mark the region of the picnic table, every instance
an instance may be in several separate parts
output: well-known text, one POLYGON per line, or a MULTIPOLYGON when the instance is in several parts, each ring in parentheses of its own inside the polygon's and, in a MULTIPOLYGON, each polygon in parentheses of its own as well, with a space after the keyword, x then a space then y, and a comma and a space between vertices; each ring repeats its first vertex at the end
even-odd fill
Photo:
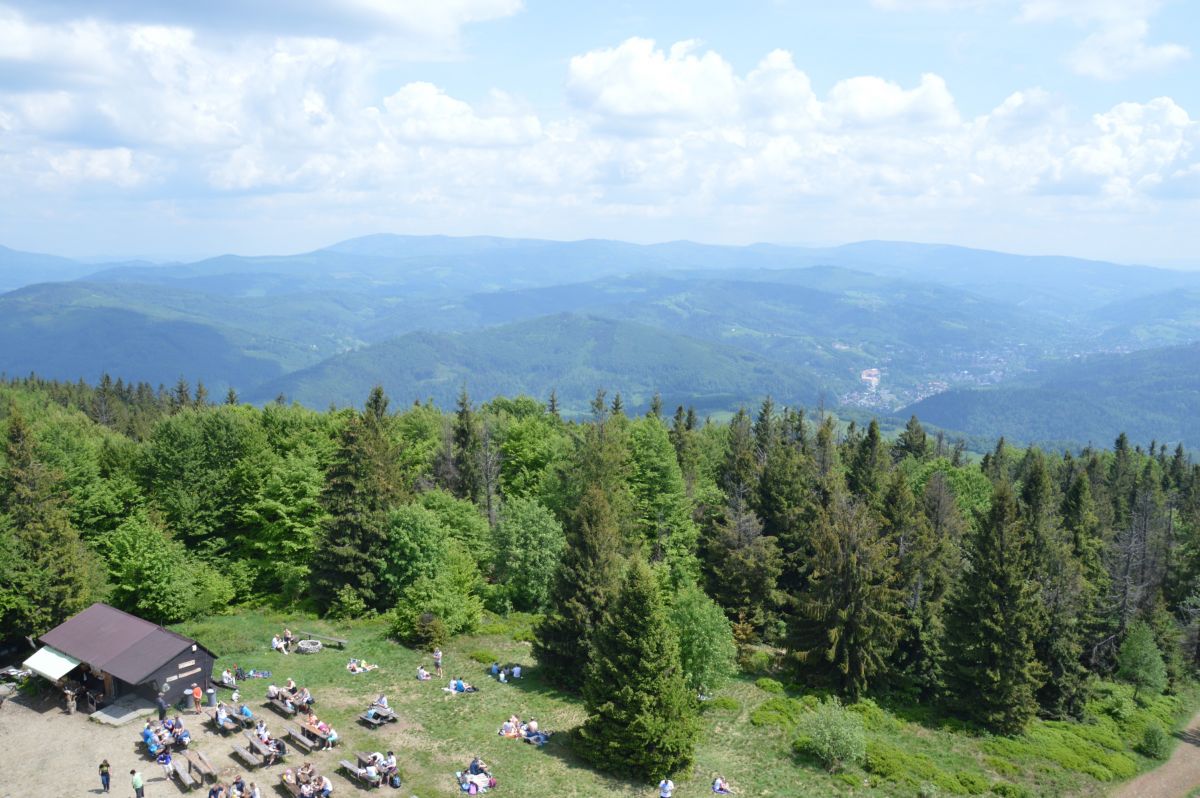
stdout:
POLYGON ((329 735, 321 731, 316 727, 306 721, 301 721, 300 727, 303 732, 312 739, 323 744, 328 741, 329 735))
POLYGON ((218 722, 217 710, 215 708, 205 709, 205 713, 213 726, 223 733, 226 733, 238 730, 241 726, 238 722, 232 719, 232 715, 227 714, 225 723, 218 722))
POLYGON ((235 744, 233 747, 233 753, 244 761, 248 766, 253 767, 263 766, 265 762, 264 758, 247 750, 242 746, 235 744))
POLYGON ((338 763, 351 779, 369 788, 367 789, 381 787, 383 780, 381 775, 374 779, 369 779, 359 768, 356 764, 344 759, 338 763))
MULTIPOLYGON (((247 731, 244 734, 249 742, 251 747, 264 761, 276 755, 272 748, 261 740, 253 732, 247 731)), ((277 759, 284 759, 284 754, 278 754, 277 759)))
POLYGON ((348 640, 325 635, 322 635, 312 632, 301 631, 301 639, 313 639, 325 642, 330 645, 334 645, 343 650, 348 643, 348 640))
POLYGON ((189 769, 193 769, 201 775, 199 781, 203 782, 206 778, 215 782, 218 773, 212 764, 201 751, 189 751, 184 752, 183 757, 188 763, 189 769))
POLYGON ((359 719, 373 728, 377 728, 390 720, 395 719, 371 714, 369 709, 358 716, 359 719))
POLYGON ((179 780, 182 787, 186 790, 190 790, 198 786, 199 782, 193 778, 190 772, 190 762, 187 767, 178 759, 173 759, 171 764, 173 775, 179 780))
POLYGON ((298 711, 294 703, 290 708, 284 698, 268 698, 266 703, 286 717, 290 717, 296 715, 298 711))
POLYGON ((296 746, 307 753, 311 753, 316 744, 310 739, 303 734, 300 730, 293 726, 284 724, 284 729, 287 736, 296 746))

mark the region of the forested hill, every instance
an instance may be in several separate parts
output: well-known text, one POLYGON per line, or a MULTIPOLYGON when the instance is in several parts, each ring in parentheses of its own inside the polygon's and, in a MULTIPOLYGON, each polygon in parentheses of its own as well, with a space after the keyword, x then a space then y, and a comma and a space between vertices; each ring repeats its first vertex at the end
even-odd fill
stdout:
POLYGON ((817 404, 821 382, 812 368, 790 368, 754 353, 638 324, 583 315, 563 314, 467 333, 412 333, 348 353, 267 383, 248 398, 265 402, 280 394, 313 407, 330 401, 344 406, 359 403, 376 383, 408 401, 432 399, 441 406, 451 406, 464 384, 483 397, 523 394, 546 397, 555 390, 561 398, 563 410, 579 415, 587 410, 586 398, 600 385, 612 386, 633 407, 646 407, 657 390, 668 402, 690 404, 703 413, 727 409, 744 397, 765 393, 799 398, 809 404, 817 404))
POLYGON ((362 409, 319 412, 296 405, 245 406, 231 394, 220 405, 180 384, 171 395, 107 379, 101 386, 24 380, 0 385, 0 426, 5 440, 0 498, 0 637, 37 635, 99 596, 156 622, 179 621, 249 602, 334 613, 388 612, 396 637, 413 643, 477 628, 483 608, 541 613, 534 649, 546 679, 572 690, 583 686, 585 642, 604 618, 576 612, 629 588, 645 603, 686 601, 719 608, 700 639, 679 639, 694 694, 726 679, 731 660, 709 661, 713 645, 780 651, 779 672, 791 681, 856 697, 887 690, 918 697, 1002 734, 1019 733, 1033 717, 1078 718, 1089 698, 1089 675, 1142 679, 1117 670, 1122 641, 1149 634, 1166 670, 1138 685, 1159 692, 1195 664, 1196 601, 1200 599, 1200 471, 1183 448, 1143 450, 1121 436, 1112 450, 1088 449, 1074 455, 998 445, 976 465, 925 432, 915 417, 895 440, 884 440, 874 422, 864 427, 765 403, 752 416, 741 412, 727 424, 704 422, 683 406, 629 417, 618 395, 597 394, 585 421, 564 421, 551 406, 529 398, 499 398, 477 407, 464 394, 450 413, 429 404, 394 407, 377 387, 362 409), (657 588, 648 599, 645 584, 622 587, 622 563, 648 562, 657 588))
POLYGON ((991 438, 1004 434, 1017 441, 1060 442, 1105 442, 1116 428, 1126 430, 1134 440, 1182 442, 1190 446, 1200 445, 1200 429, 1197 425, 1197 412, 1200 408, 1200 343, 1114 355, 1096 355, 1061 364, 1048 364, 1043 370, 991 388, 952 390, 924 400, 907 409, 932 423, 950 429, 968 429, 991 438))

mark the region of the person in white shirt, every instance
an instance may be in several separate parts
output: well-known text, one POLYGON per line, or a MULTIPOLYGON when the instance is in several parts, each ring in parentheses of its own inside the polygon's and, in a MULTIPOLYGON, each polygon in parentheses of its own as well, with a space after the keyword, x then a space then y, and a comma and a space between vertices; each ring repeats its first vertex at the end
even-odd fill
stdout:
POLYGON ((513 666, 512 673, 512 678, 520 679, 522 670, 521 666, 518 664, 513 666))
POLYGON ((382 694, 375 700, 375 705, 385 710, 389 708, 389 704, 386 695, 382 694))
POLYGON ((272 700, 276 699, 279 695, 279 690, 277 686, 272 683, 268 686, 267 691, 267 695, 268 699, 272 700))
POLYGON ((669 778, 661 780, 658 786, 660 791, 660 798, 672 798, 675 785, 669 778))

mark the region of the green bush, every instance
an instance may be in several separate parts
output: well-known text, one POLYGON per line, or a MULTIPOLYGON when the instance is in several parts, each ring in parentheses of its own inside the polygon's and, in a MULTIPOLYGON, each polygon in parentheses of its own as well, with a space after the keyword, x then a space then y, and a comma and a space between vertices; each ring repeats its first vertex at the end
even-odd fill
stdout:
POLYGON ((1139 752, 1152 759, 1164 760, 1170 755, 1170 737, 1160 724, 1151 721, 1146 727, 1138 747, 1139 752))
POLYGON ((441 618, 431 613, 423 613, 412 620, 411 624, 397 621, 397 617, 393 614, 392 627, 392 634, 417 649, 429 651, 442 646, 448 642, 449 635, 445 625, 441 618))
POLYGON ((490 665, 495 662, 499 662, 500 658, 498 654, 493 650, 489 649, 476 649, 468 654, 469 658, 483 665, 490 665))
POLYGON ((896 731, 900 729, 903 723, 881 708, 872 699, 865 699, 847 707, 848 710, 857 714, 862 718, 866 731, 896 731))
POLYGON ((747 674, 757 674, 767 672, 770 670, 773 663, 773 657, 770 652, 758 650, 746 654, 739 659, 739 664, 743 672, 747 674))
POLYGON ((928 782, 924 782, 917 788, 917 798, 939 798, 942 794, 941 790, 934 784, 928 782))
POLYGON ((993 756, 986 756, 984 759, 985 764, 999 775, 1007 777, 1015 777, 1019 776, 1021 772, 1020 768, 1010 761, 1001 757, 993 756))
POLYGON ((768 677, 762 677, 755 681, 756 686, 763 691, 775 694, 780 694, 784 693, 784 686, 778 681, 768 677))
POLYGON ((803 720, 804 751, 814 756, 831 772, 837 772, 847 765, 862 762, 866 747, 864 730, 861 717, 846 710, 836 698, 823 703, 815 710, 806 714, 803 720))
POLYGON ((1003 798, 1032 798, 1032 794, 1028 789, 1023 786, 1010 783, 997 783, 992 786, 992 793, 1003 798))
POLYGON ((337 592, 328 610, 327 617, 337 620, 348 620, 362 617, 367 614, 367 608, 365 603, 356 591, 350 585, 343 585, 337 592))
POLYGON ((701 702, 701 710, 708 711, 740 712, 742 705, 737 699, 729 696, 718 696, 707 701, 701 702))
POLYGON ((958 782, 962 787, 964 792, 969 795, 981 795, 987 793, 991 787, 991 781, 981 774, 963 771, 954 775, 958 782))
POLYGON ((775 726, 788 731, 797 724, 802 715, 806 713, 806 708, 799 700, 780 696, 768 700, 751 712, 749 721, 756 726, 775 726))

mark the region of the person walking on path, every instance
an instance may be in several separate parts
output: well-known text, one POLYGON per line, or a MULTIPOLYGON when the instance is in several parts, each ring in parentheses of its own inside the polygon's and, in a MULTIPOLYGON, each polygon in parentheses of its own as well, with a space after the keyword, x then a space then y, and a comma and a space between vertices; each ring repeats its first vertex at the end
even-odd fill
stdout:
POLYGON ((442 662, 442 652, 438 646, 433 652, 433 660, 437 677, 441 678, 443 677, 442 662))
POLYGON ((99 764, 99 775, 104 793, 108 793, 110 790, 110 767, 109 762, 105 759, 99 764))
POLYGON ((144 783, 142 776, 136 769, 131 769, 131 784, 135 793, 135 798, 145 798, 144 783))

